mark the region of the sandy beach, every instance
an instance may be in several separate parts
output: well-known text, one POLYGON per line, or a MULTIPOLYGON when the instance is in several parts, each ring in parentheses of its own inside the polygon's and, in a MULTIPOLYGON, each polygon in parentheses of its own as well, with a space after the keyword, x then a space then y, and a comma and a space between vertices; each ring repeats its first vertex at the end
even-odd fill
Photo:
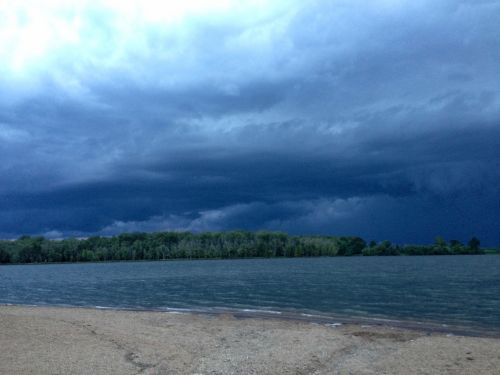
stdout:
POLYGON ((500 374, 500 339, 457 336, 448 334, 355 324, 329 325, 279 319, 238 318, 231 315, 180 314, 159 312, 140 312, 90 309, 0 306, 0 374, 171 374, 436 374, 500 374))

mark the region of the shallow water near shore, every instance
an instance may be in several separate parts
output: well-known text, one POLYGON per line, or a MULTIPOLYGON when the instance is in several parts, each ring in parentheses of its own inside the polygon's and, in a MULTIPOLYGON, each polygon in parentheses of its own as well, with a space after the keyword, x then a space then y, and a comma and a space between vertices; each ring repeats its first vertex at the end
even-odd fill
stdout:
POLYGON ((362 319, 387 319, 476 328, 493 332, 500 332, 500 256, 425 256, 421 257, 376 257, 330 258, 264 259, 192 261, 102 263, 0 266, 0 304, 58 305, 141 309, 217 311, 228 310, 259 314, 307 317, 311 315, 356 317, 362 319))

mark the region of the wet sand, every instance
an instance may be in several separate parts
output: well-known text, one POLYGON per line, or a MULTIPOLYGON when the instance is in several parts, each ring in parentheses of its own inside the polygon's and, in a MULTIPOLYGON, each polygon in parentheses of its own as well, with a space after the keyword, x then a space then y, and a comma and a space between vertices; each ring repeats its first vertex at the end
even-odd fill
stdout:
POLYGON ((241 318, 230 314, 217 315, 122 311, 91 309, 0 306, 0 374, 121 374, 367 374, 500 374, 500 338, 468 337, 391 327, 370 326, 355 324, 329 325, 286 319, 241 318))

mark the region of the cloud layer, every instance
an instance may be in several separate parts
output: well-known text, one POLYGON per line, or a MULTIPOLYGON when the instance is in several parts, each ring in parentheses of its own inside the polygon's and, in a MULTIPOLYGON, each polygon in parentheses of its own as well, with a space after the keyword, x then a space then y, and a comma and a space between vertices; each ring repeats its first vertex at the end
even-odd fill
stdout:
POLYGON ((181 230, 274 229, 297 233, 357 234, 378 240, 386 238, 400 242, 429 242, 437 235, 464 240, 476 234, 487 244, 500 245, 500 149, 497 144, 500 137, 500 1, 404 1, 400 0, 354 1, 211 1, 166 2, 160 9, 154 2, 83 2, 70 6, 55 0, 42 7, 30 2, 0 8, 0 237, 45 233, 49 236, 113 234, 125 231, 181 230))

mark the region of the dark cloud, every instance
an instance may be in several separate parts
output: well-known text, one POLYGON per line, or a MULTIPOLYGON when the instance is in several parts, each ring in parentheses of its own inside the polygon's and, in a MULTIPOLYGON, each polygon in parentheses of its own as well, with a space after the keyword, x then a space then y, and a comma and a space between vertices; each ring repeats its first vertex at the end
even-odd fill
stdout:
MULTIPOLYGON (((500 1, 447 1, 410 3, 394 0, 382 0, 369 3, 358 1, 316 1, 290 6, 289 2, 271 2, 260 12, 251 12, 246 4, 212 12, 189 13, 173 24, 162 19, 162 10, 132 17, 121 9, 91 7, 60 14, 47 10, 45 16, 63 23, 78 16, 81 24, 76 41, 58 34, 45 43, 45 51, 15 49, 0 49, 1 64, 0 93, 0 235, 4 237, 44 233, 49 237, 176 229, 188 230, 271 229, 300 233, 358 234, 371 239, 390 239, 401 242, 429 242, 437 235, 464 240, 475 234, 487 244, 499 245, 500 237, 495 224, 500 222, 500 90, 498 85, 500 53, 500 1)), ((21 36, 25 29, 18 28, 14 31, 21 36)))

